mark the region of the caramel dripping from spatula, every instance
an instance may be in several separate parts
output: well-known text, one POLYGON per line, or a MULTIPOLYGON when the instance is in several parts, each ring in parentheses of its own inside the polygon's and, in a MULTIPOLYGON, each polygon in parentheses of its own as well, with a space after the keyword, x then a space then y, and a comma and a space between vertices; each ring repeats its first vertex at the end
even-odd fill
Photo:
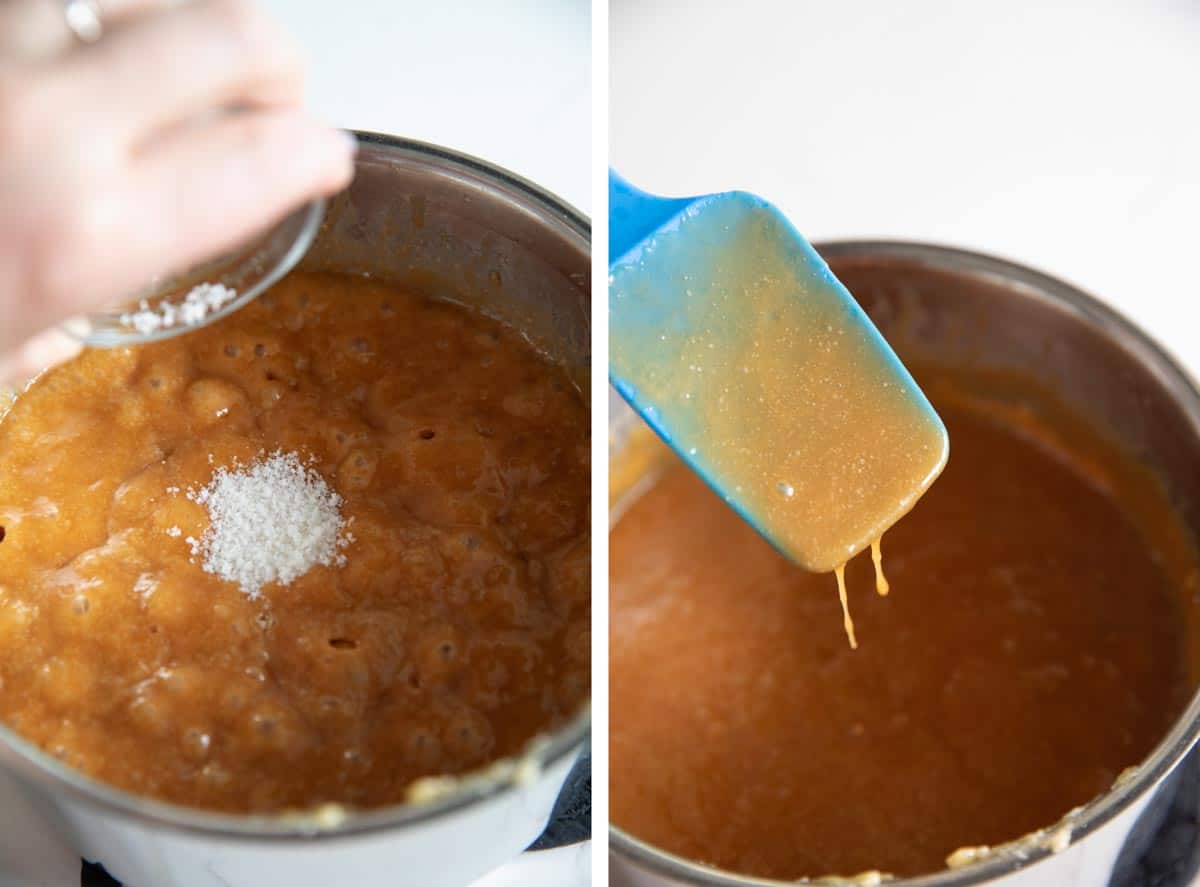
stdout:
MULTIPOLYGON (((852 649, 857 649, 857 642, 853 622, 849 611, 844 572, 846 564, 842 563, 836 567, 834 571, 837 581, 839 598, 843 614, 843 624, 847 638, 852 649)), ((886 596, 891 588, 883 572, 881 544, 882 535, 871 542, 871 554, 874 567, 876 591, 881 596, 886 596)))
POLYGON ((886 596, 891 589, 883 571, 881 545, 882 535, 871 542, 871 554, 874 567, 876 591, 881 596, 886 596))
POLYGON ((849 612, 844 576, 845 562, 835 567, 834 571, 836 576, 840 601, 843 614, 843 624, 851 649, 857 649, 857 643, 852 619, 849 612))

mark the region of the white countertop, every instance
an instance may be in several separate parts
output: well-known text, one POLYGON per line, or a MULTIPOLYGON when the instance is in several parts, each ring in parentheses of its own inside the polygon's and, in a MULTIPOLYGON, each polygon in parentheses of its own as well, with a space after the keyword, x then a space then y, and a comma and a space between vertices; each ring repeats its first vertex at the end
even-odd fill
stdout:
POLYGON ((585 212, 590 212, 591 115, 590 28, 591 13, 589 0, 458 0, 448 3, 386 2, 382 0, 262 0, 300 39, 310 59, 308 96, 311 108, 336 125, 406 136, 460 150, 488 160, 536 182, 585 212))
POLYGON ((1013 259, 1074 282, 1129 314, 1195 370, 1200 364, 1200 285, 1194 260, 1200 252, 1200 4, 1188 0, 972 3, 945 0, 804 2, 700 0, 655 3, 611 0, 610 148, 612 164, 637 185, 658 193, 684 195, 740 188, 777 203, 809 238, 916 238, 970 248, 1013 259))

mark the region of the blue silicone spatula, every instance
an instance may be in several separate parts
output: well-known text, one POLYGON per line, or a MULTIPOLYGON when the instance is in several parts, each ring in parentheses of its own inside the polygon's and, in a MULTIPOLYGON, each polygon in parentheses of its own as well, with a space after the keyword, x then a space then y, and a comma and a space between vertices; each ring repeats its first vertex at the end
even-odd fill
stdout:
POLYGON ((610 301, 610 381, 642 418, 734 509, 788 558, 813 571, 833 571, 874 542, 913 505, 941 471, 948 457, 948 436, 938 415, 877 329, 809 243, 772 204, 749 193, 731 192, 686 198, 660 198, 640 190, 609 171, 610 301))

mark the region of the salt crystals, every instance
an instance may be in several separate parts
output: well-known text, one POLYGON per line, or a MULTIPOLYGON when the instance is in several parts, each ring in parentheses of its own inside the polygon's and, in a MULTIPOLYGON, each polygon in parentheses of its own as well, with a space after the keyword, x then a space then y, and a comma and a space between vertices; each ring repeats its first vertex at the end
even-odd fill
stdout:
POLYGON ((123 325, 131 327, 140 334, 147 335, 178 326, 195 326, 237 297, 237 291, 221 284, 201 283, 188 292, 181 302, 163 300, 152 307, 146 299, 139 302, 139 311, 121 314, 120 320, 123 325))
POLYGON ((277 451, 245 467, 219 468, 205 488, 188 491, 188 498, 206 508, 211 524, 199 539, 190 536, 185 540, 205 571, 237 584, 251 599, 259 596, 262 586, 273 582, 286 586, 317 565, 341 565, 346 562, 341 550, 352 541, 340 512, 342 498, 326 484, 318 472, 302 463, 296 454, 277 451))

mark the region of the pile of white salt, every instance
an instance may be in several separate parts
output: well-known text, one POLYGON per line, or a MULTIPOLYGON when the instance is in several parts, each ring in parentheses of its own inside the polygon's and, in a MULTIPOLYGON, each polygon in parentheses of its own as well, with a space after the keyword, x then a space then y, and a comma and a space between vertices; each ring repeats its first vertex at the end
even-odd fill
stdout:
POLYGON ((345 558, 340 550, 353 540, 340 513, 342 498, 328 486, 319 473, 304 464, 296 454, 277 451, 245 467, 219 468, 207 486, 187 493, 188 498, 206 508, 211 524, 200 538, 189 537, 185 540, 205 571, 237 584, 251 599, 259 596, 262 586, 272 582, 286 586, 316 565, 344 564, 345 558))

